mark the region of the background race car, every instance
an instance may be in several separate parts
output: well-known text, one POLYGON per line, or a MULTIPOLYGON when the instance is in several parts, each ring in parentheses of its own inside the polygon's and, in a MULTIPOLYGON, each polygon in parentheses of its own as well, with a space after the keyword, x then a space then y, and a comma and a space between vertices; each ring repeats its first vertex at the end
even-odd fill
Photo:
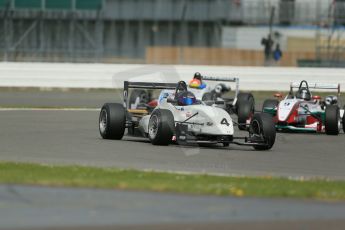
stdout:
POLYGON ((308 84, 308 82, 303 80, 299 83, 290 83, 290 93, 281 101, 282 95, 278 93, 275 95, 276 99, 268 99, 264 101, 262 111, 271 114, 278 130, 285 130, 305 132, 324 132, 330 135, 338 135, 342 126, 345 133, 345 123, 344 108, 340 109, 338 98, 340 95, 340 84, 330 84, 312 83, 308 84), (329 90, 337 90, 337 95, 326 96, 323 100, 319 95, 312 95, 310 88, 314 89, 329 90), (297 92, 293 91, 297 88, 297 92))
POLYGON ((254 114, 248 129, 249 136, 245 137, 234 137, 234 124, 229 113, 215 104, 211 106, 207 105, 202 101, 197 99, 193 93, 189 91, 185 82, 181 81, 177 84, 130 82, 124 82, 124 104, 110 103, 104 104, 100 113, 99 120, 99 128, 101 136, 105 139, 122 139, 127 127, 129 135, 141 135, 149 138, 152 144, 157 145, 167 145, 174 141, 179 144, 216 144, 220 143, 227 147, 231 143, 239 145, 253 146, 257 150, 266 150, 271 149, 275 141, 276 131, 270 115, 263 113, 258 113, 254 114), (156 106, 150 114, 147 110, 133 109, 127 109, 127 95, 130 88, 162 89, 159 100, 156 106))
MULTIPOLYGON (((199 73, 196 73, 188 85, 188 90, 194 93, 197 99, 203 101, 208 105, 215 105, 225 110, 230 114, 237 114, 237 121, 239 129, 244 130, 248 128, 252 117, 253 117, 255 109, 255 101, 254 97, 251 93, 243 92, 239 92, 239 78, 217 77, 211 77, 203 76, 199 73), (233 84, 235 89, 233 95, 229 97, 228 95, 231 90, 231 84, 233 84), (207 84, 204 82, 222 82, 215 85, 207 84)), ((136 89, 130 93, 128 104, 129 109, 137 109, 146 110, 149 114, 158 105, 159 96, 157 100, 153 95, 152 90, 136 89)))

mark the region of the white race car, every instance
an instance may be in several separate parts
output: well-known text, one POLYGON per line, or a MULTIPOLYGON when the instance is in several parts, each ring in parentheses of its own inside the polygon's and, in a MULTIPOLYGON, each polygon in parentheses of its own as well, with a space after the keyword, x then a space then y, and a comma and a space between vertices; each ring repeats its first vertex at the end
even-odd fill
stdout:
POLYGON ((261 113, 254 114, 248 129, 249 135, 246 137, 234 137, 234 126, 236 124, 225 110, 214 105, 210 106, 199 100, 188 90, 185 82, 181 80, 178 84, 131 82, 124 82, 124 104, 111 103, 107 103, 102 107, 99 118, 99 128, 101 136, 105 139, 122 139, 127 127, 129 135, 136 135, 140 132, 143 137, 148 137, 152 144, 157 145, 167 145, 173 142, 180 144, 215 144, 220 143, 227 147, 231 143, 252 146, 257 150, 266 150, 271 149, 274 144, 276 133, 273 121, 269 114, 261 113), (127 109, 127 100, 129 88, 144 89, 162 89, 158 104, 150 114, 147 110, 127 109))
MULTIPOLYGON (((250 93, 239 91, 239 78, 225 77, 215 77, 203 76, 199 73, 195 73, 194 77, 188 85, 188 90, 194 94, 197 100, 205 102, 208 105, 215 105, 226 110, 230 114, 237 114, 237 119, 239 130, 246 130, 250 123, 251 119, 254 114, 255 104, 254 96, 250 93), (234 89, 232 97, 225 97, 225 94, 231 91, 231 85, 234 89), (191 82, 197 82, 204 87, 192 87, 191 82), (215 82, 219 82, 216 84, 211 84, 215 82)), ((153 99, 151 90, 141 88, 133 90, 130 94, 128 102, 128 107, 131 109, 144 109, 151 113, 156 106, 157 106, 161 96, 157 99, 153 99)))

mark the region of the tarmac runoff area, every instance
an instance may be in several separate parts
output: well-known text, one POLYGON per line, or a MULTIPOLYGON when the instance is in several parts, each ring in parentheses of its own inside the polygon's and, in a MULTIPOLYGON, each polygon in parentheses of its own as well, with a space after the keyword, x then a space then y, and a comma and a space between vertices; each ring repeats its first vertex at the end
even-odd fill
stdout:
MULTIPOLYGON (((0 161, 32 162, 62 165, 71 164, 166 171, 230 175, 267 176, 280 176, 294 178, 309 178, 320 177, 332 180, 345 180, 344 134, 337 136, 279 133, 274 148, 269 151, 255 151, 250 147, 243 147, 232 145, 228 148, 219 147, 213 148, 193 148, 174 145, 167 146, 152 146, 146 139, 126 137, 120 141, 102 140, 99 135, 98 124, 99 107, 106 101, 113 101, 113 94, 65 93, 51 94, 47 91, 39 96, 33 93, 1 92, 0 103, 3 107, 12 107, 13 109, 0 109, 0 161), (32 109, 28 107, 48 107, 46 106, 67 107, 90 107, 94 109, 32 109), (27 107, 19 109, 14 107, 27 107)), ((190 196, 127 191, 37 187, 10 185, 0 185, 0 229, 69 229, 233 229, 342 229, 345 223, 345 204, 341 202, 325 202, 283 199, 263 199, 201 196, 190 196)), ((238 134, 245 135, 245 131, 238 134)))
POLYGON ((99 229, 209 229, 343 229, 345 222, 345 203, 338 203, 300 200, 243 198, 181 195, 143 192, 112 190, 57 188, 11 185, 0 185, 0 229, 99 229))

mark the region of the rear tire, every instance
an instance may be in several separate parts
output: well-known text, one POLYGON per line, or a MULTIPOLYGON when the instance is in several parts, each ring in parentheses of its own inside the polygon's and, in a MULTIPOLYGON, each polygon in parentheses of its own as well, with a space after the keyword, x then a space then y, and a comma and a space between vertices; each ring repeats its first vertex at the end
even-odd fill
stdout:
POLYGON ((279 101, 275 99, 266 99, 263 104, 262 108, 262 112, 264 112, 264 109, 267 108, 271 108, 273 109, 277 107, 279 103, 279 101))
POLYGON ((253 116, 255 109, 255 101, 253 95, 250 93, 239 93, 237 97, 236 109, 238 117, 238 121, 239 125, 238 126, 240 130, 246 130, 246 125, 247 120, 251 118, 251 116, 253 116))
POLYGON ((173 114, 168 110, 161 109, 156 109, 152 113, 150 118, 148 127, 149 131, 148 135, 150 140, 153 145, 169 145, 169 143, 171 143, 173 135, 174 135, 175 125, 173 114))
POLYGON ((325 130, 327 135, 337 135, 339 134, 340 126, 340 110, 338 106, 336 105, 330 105, 326 107, 325 116, 325 130))
POLYGON ((107 103, 105 104, 104 104, 101 110, 99 118, 99 127, 100 135, 101 135, 103 139, 114 139, 119 140, 123 137, 126 125, 126 111, 122 104, 114 103, 107 103))
POLYGON ((271 116, 269 114, 265 113, 255 113, 253 117, 250 127, 250 132, 253 134, 262 135, 266 143, 267 144, 263 145, 253 146, 255 150, 267 150, 271 149, 275 142, 276 135, 276 131, 274 123, 271 116))

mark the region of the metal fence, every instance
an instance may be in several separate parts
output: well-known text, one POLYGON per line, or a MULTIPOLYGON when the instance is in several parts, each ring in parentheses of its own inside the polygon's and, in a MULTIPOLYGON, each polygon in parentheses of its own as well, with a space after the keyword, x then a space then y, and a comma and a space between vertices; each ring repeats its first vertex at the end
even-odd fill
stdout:
MULTIPOLYGON (((145 62, 146 47, 162 46, 179 47, 219 47, 221 43, 221 28, 225 25, 264 25, 269 23, 271 8, 275 7, 275 13, 274 24, 295 25, 320 25, 320 19, 328 14, 329 0, 314 0, 315 4, 312 5, 308 2, 257 0, 259 1, 219 0, 0 0, 0 59, 7 61, 37 61, 96 62, 132 62, 141 63, 145 62)), ((345 15, 339 11, 341 5, 340 3, 334 17, 340 22, 345 15)))

